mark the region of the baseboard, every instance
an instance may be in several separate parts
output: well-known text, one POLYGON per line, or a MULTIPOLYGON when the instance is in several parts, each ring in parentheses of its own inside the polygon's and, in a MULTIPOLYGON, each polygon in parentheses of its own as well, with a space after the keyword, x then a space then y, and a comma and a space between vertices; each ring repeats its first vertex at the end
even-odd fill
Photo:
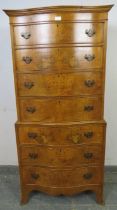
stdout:
POLYGON ((17 174, 18 172, 18 166, 14 165, 0 165, 0 174, 5 174, 5 173, 9 174, 7 173, 12 174, 12 173, 15 174, 13 173, 17 174))
MULTIPOLYGON (((3 173, 7 172, 8 174, 8 172, 11 173, 18 173, 18 166, 16 165, 0 165, 0 174, 3 173)), ((108 165, 106 166, 105 167, 105 171, 108 172, 117 172, 117 166, 113 165, 115 166, 110 165, 112 166, 108 165)))

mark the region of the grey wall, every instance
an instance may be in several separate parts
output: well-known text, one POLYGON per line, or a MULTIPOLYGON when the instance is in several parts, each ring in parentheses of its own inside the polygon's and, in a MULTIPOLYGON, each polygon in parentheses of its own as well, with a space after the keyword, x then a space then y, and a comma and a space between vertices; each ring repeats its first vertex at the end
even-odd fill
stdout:
POLYGON ((74 0, 50 0, 52 1, 46 0, 24 0, 17 1, 15 0, 0 0, 0 9, 1 7, 0 14, 0 165, 17 165, 17 156, 15 139, 15 135, 14 124, 16 120, 16 110, 15 101, 14 86, 12 66, 11 48, 10 37, 9 24, 9 20, 2 10, 3 9, 12 9, 27 8, 44 6, 57 5, 67 5, 65 4, 72 5, 70 4, 77 5, 89 5, 110 4, 115 4, 115 5, 109 14, 108 38, 107 61, 107 67, 105 95, 105 118, 108 122, 107 131, 106 156, 106 165, 117 165, 117 122, 116 124, 117 116, 117 5, 117 1, 89 0, 88 1, 84 0, 78 0, 80 1, 74 0))

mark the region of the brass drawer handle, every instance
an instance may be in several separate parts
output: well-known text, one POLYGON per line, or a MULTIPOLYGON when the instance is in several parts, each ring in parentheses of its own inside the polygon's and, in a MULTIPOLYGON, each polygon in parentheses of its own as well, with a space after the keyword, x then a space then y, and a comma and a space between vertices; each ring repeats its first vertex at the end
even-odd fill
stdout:
POLYGON ((32 139, 36 139, 38 137, 37 133, 29 132, 28 135, 29 138, 32 139))
POLYGON ((87 29, 86 28, 85 33, 88 37, 93 37, 96 33, 97 32, 93 29, 87 29))
POLYGON ((87 80, 84 82, 85 86, 90 87, 91 87, 95 85, 95 81, 93 80, 87 80))
POLYGON ((84 108, 84 112, 85 111, 89 112, 94 110, 94 107, 92 106, 85 106, 84 108))
POLYGON ((80 142, 80 135, 78 134, 73 136, 72 137, 73 144, 74 143, 76 144, 80 142))
POLYGON ((26 111, 30 113, 34 113, 36 110, 36 108, 34 107, 28 107, 27 106, 26 111))
POLYGON ((89 62, 94 60, 95 59, 95 55, 87 54, 83 57, 88 61, 89 61, 89 62))
POLYGON ((93 174, 91 173, 87 173, 83 175, 84 179, 91 179, 93 176, 93 174))
POLYGON ((31 89, 34 85, 34 83, 32 82, 24 82, 24 87, 28 89, 31 89))
POLYGON ((31 33, 29 32, 23 32, 21 33, 21 37, 23 37, 25 39, 29 39, 31 37, 31 33))
POLYGON ((83 135, 87 138, 92 138, 94 134, 91 130, 90 132, 83 133, 85 134, 83 135))
POLYGON ((30 64, 32 62, 32 58, 28 56, 23 56, 22 60, 27 64, 30 64))
POLYGON ((40 177, 39 174, 33 173, 32 172, 31 177, 35 180, 36 180, 40 177))
POLYGON ((39 143, 44 142, 42 143, 47 143, 47 141, 46 137, 42 135, 38 135, 37 133, 30 132, 27 134, 29 139, 31 140, 35 140, 39 143))
POLYGON ((91 159, 93 157, 93 153, 87 152, 88 153, 84 153, 84 157, 87 159, 91 159))
POLYGON ((31 159, 37 159, 38 158, 38 154, 36 153, 29 153, 30 160, 31 159))

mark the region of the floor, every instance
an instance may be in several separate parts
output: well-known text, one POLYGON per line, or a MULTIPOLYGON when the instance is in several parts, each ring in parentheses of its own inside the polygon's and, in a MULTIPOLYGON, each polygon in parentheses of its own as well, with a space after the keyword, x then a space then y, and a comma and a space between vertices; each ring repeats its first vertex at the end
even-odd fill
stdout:
POLYGON ((105 170, 105 187, 104 191, 105 197, 105 206, 98 205, 95 201, 95 197, 93 193, 82 193, 76 196, 68 197, 61 196, 59 197, 54 197, 48 196, 42 193, 32 193, 32 194, 29 201, 26 205, 21 206, 19 200, 20 195, 19 190, 19 181, 18 168, 15 166, 0 166, 0 210, 53 210, 117 210, 117 167, 111 167, 113 168, 107 167, 105 170))

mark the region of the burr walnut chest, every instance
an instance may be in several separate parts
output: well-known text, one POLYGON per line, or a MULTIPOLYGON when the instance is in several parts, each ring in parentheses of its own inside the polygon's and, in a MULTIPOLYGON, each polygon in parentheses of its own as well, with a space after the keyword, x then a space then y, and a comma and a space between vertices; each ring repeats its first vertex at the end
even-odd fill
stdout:
POLYGON ((103 199, 104 154, 105 152, 105 130, 106 124, 103 117, 104 113, 104 92, 105 74, 106 52, 107 28, 108 11, 111 9, 112 5, 87 7, 79 6, 62 6, 39 8, 23 10, 5 10, 10 19, 14 74, 18 120, 16 123, 17 148, 20 172, 21 190, 21 202, 26 204, 30 191, 37 190, 53 195, 72 195, 83 191, 90 190, 95 192, 97 202, 102 203, 103 199))

